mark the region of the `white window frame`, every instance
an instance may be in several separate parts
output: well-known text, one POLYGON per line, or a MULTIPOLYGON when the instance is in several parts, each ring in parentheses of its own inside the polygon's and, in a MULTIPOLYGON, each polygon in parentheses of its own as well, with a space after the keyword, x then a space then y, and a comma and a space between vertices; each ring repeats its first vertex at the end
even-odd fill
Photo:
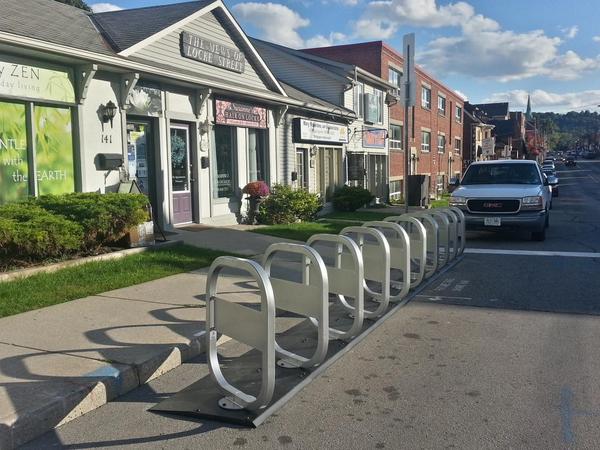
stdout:
POLYGON ((438 153, 443 153, 445 152, 446 142, 446 136, 442 134, 438 134, 437 139, 437 147, 438 153), (440 138, 442 141, 442 146, 440 146, 440 138))
POLYGON ((461 154, 462 152, 462 139, 460 138, 455 138, 454 141, 454 152, 457 154, 461 154), (457 148, 457 144, 458 142, 459 146, 457 148))
POLYGON ((455 107, 455 119, 458 123, 462 123, 462 107, 461 107, 457 105, 455 107))
POLYGON ((443 96, 438 94, 438 113, 439 113, 444 116, 446 115, 446 98, 443 96))
POLYGON ((431 110, 431 88, 425 87, 427 86, 422 86, 422 90, 421 105, 424 109, 431 110), (428 95, 425 94, 428 93, 428 95))
POLYGON ((403 150, 403 132, 404 134, 403 124, 390 124, 390 133, 389 146, 390 150, 403 150), (391 130, 392 126, 401 128, 400 129, 400 139, 394 139, 392 138, 393 134, 392 135, 391 130))
POLYGON ((422 130, 421 133, 421 151, 424 152, 430 152, 431 144, 431 133, 430 131, 422 130), (428 141, 429 142, 425 143, 425 138, 426 134, 428 137, 428 141))
POLYGON ((364 118, 364 99, 365 87, 363 82, 357 82, 354 87, 353 93, 354 101, 354 110, 358 118, 364 118))
POLYGON ((395 92, 397 95, 401 95, 400 94, 402 83, 402 77, 403 75, 401 71, 397 69, 390 66, 388 66, 388 81, 395 86, 396 86, 395 92), (392 72, 397 78, 397 82, 395 82, 392 78, 392 72))

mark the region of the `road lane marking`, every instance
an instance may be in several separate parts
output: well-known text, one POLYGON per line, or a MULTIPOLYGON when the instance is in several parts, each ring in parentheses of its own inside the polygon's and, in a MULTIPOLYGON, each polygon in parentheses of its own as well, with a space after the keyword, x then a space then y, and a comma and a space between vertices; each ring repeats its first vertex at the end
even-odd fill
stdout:
POLYGON ((460 300, 472 300, 472 298, 470 297, 444 296, 446 295, 430 295, 420 294, 415 297, 424 298, 425 298, 431 301, 442 301, 443 299, 460 300))
POLYGON ((487 254, 506 255, 529 256, 555 256, 572 257, 595 258, 600 258, 600 253, 588 252, 576 252, 554 251, 541 251, 519 250, 488 249, 480 248, 466 248, 463 253, 474 254, 487 254))

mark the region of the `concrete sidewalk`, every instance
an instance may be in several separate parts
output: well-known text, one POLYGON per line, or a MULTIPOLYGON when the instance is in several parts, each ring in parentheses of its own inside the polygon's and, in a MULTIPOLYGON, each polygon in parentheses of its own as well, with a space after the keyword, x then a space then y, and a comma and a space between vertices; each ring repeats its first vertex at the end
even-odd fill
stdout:
MULTIPOLYGON (((0 450, 15 448, 53 428, 74 419, 159 376, 203 352, 204 341, 201 333, 204 329, 206 268, 190 273, 181 274, 9 317, 0 319, 0 450)), ((263 253, 269 245, 282 239, 231 229, 207 229, 199 232, 179 231, 177 238, 190 244, 253 256, 263 253)), ((238 302, 260 302, 259 297, 246 274, 227 273, 220 287, 238 302)))

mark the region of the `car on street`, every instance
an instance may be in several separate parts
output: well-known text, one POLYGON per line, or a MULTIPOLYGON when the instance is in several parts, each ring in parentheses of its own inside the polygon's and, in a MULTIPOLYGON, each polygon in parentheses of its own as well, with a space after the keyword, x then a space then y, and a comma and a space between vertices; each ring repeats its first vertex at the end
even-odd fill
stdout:
POLYGON ((559 195, 559 180, 555 170, 548 168, 543 168, 543 172, 546 177, 548 181, 548 183, 551 189, 552 195, 554 197, 558 197, 559 195))
POLYGON ((576 166, 576 162, 574 157, 573 156, 569 156, 566 158, 565 165, 567 167, 574 167, 576 166))
POLYGON ((450 205, 460 208, 465 215, 466 229, 495 231, 513 229, 530 231, 532 240, 543 241, 546 237, 546 231, 548 227, 552 197, 551 190, 547 179, 536 162, 529 160, 498 160, 471 163, 461 181, 456 182, 456 187, 450 198, 450 205))

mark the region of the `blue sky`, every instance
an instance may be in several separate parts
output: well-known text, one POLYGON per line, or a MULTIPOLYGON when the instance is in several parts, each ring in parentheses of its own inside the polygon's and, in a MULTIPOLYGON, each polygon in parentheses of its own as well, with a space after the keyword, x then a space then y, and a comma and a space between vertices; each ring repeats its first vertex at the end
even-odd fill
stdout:
MULTIPOLYGON (((269 2, 226 0, 227 5, 248 34, 297 48, 377 40, 383 40, 398 49, 402 50, 402 34, 416 32, 418 62, 430 72, 473 102, 510 100, 512 109, 524 109, 527 93, 531 94, 534 111, 600 110, 600 45, 600 10, 597 0, 472 0, 451 2, 444 0, 396 0, 378 1, 356 0, 273 0, 269 2)), ((90 0, 94 9, 104 10, 112 7, 129 8, 177 2, 170 0, 111 0, 108 5, 90 0)))

